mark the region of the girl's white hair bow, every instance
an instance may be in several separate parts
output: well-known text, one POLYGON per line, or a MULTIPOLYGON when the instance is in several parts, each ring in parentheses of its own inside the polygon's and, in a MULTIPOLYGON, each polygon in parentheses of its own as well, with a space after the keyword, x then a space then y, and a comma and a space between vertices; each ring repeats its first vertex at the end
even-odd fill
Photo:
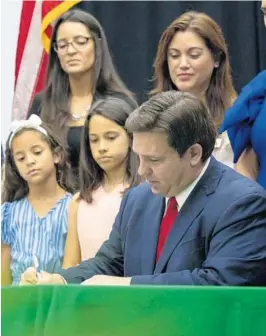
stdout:
POLYGON ((21 130, 26 128, 31 129, 35 129, 47 136, 48 136, 47 132, 42 126, 41 128, 42 121, 40 117, 34 114, 32 114, 29 119, 25 120, 14 120, 11 124, 10 129, 11 135, 9 141, 9 147, 11 147, 11 144, 14 137, 16 133, 17 133, 21 130))

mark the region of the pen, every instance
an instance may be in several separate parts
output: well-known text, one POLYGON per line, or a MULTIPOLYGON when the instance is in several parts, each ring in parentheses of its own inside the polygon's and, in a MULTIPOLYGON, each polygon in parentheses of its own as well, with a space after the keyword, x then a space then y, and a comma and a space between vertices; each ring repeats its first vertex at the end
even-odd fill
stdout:
POLYGON ((35 254, 33 257, 33 265, 36 270, 37 279, 40 279, 41 273, 41 269, 40 269, 38 260, 35 254))

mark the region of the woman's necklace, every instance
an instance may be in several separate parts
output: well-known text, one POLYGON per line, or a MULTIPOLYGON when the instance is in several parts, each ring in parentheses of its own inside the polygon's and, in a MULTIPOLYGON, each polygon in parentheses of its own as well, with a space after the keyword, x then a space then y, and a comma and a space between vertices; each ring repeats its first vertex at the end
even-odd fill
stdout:
POLYGON ((71 114, 71 119, 75 121, 80 121, 81 119, 85 119, 87 115, 87 113, 86 113, 83 115, 79 115, 72 113, 71 114))
POLYGON ((77 122, 81 120, 86 118, 90 108, 91 104, 88 104, 84 110, 85 113, 81 115, 73 113, 70 112, 71 118, 73 121, 77 122))
POLYGON ((86 118, 90 108, 90 105, 88 105, 85 110, 85 114, 81 115, 76 114, 72 113, 70 113, 71 115, 71 119, 74 121, 81 121, 79 120, 84 119, 86 118))

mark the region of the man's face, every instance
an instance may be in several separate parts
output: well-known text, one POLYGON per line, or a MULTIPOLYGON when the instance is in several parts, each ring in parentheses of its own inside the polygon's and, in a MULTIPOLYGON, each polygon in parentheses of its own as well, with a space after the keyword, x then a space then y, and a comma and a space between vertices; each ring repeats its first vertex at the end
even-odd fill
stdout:
POLYGON ((167 135, 164 133, 148 132, 137 132, 133 134, 133 149, 139 157, 140 163, 138 173, 147 180, 150 185, 152 192, 156 194, 169 197, 178 195, 181 192, 191 183, 195 180, 198 174, 199 167, 202 165, 201 158, 202 152, 199 148, 200 153, 195 156, 195 151, 197 151, 198 146, 194 150, 190 150, 193 146, 188 149, 182 157, 180 157, 176 150, 169 146, 167 139, 167 135))

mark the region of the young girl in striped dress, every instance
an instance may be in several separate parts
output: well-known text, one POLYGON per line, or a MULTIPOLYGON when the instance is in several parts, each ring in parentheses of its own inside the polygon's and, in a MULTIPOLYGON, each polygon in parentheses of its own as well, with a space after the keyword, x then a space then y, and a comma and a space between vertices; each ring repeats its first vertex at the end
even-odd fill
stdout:
POLYGON ((11 126, 11 133, 6 147, 5 168, 5 179, 2 194, 1 221, 1 231, 2 246, 1 250, 2 268, 2 285, 19 284, 21 275, 27 268, 33 264, 33 258, 37 257, 40 268, 49 272, 55 272, 61 265, 64 253, 64 248, 67 231, 67 211, 72 192, 70 167, 67 162, 65 150, 59 141, 42 122, 38 116, 32 115, 29 120, 14 121, 11 126))

